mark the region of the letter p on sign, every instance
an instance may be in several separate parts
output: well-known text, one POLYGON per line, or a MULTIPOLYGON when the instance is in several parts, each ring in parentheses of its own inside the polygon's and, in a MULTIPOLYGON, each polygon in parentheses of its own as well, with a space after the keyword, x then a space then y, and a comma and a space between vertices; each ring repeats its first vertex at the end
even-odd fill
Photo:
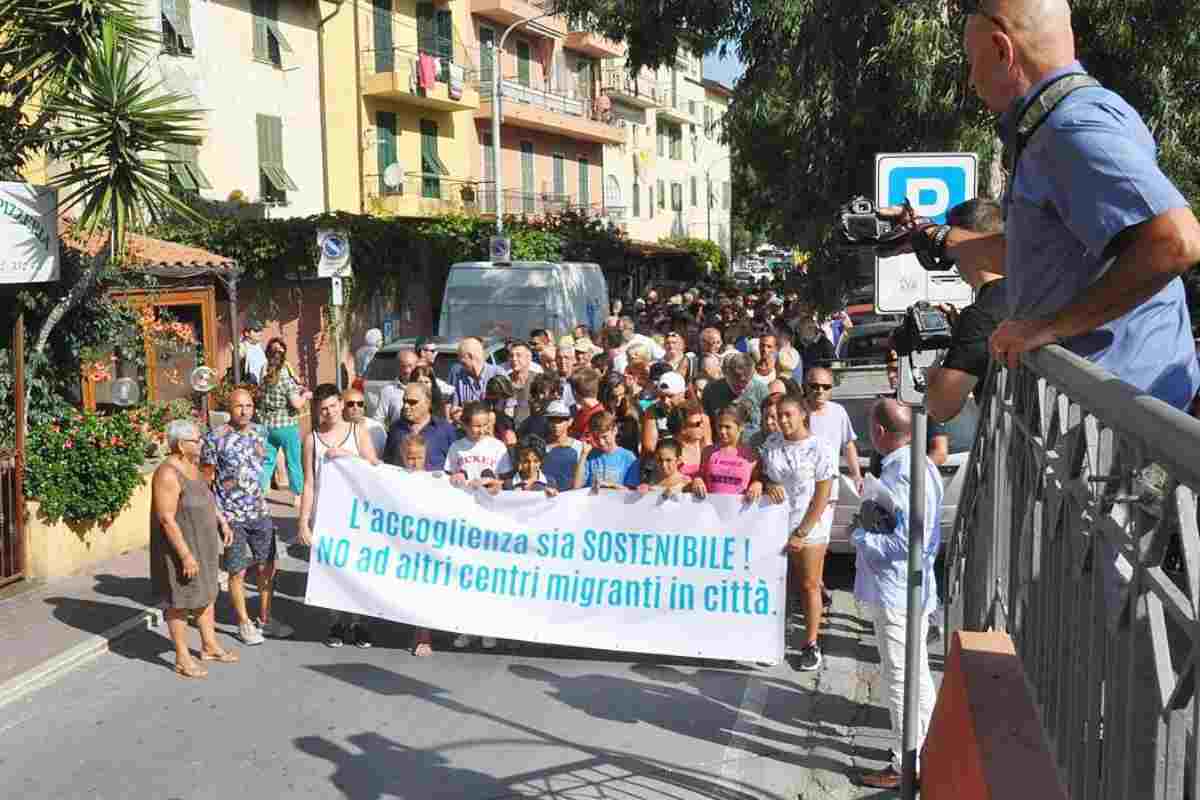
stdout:
POLYGON ((941 223, 945 223, 945 213, 952 207, 968 199, 967 182, 967 171, 959 166, 900 166, 889 171, 887 189, 888 205, 899 205, 906 199, 910 202, 919 216, 932 218, 941 223))

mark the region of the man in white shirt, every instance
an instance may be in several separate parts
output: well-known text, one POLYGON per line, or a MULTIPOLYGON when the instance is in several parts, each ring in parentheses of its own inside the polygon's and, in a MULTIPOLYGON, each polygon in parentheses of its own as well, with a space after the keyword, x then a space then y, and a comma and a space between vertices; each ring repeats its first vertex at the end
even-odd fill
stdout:
POLYGON ((623 341, 623 349, 627 350, 630 345, 639 343, 649 348, 652 361, 660 361, 665 355, 665 349, 650 337, 636 333, 634 320, 627 316, 623 316, 618 319, 623 341))
MULTIPOLYGON (((856 435, 848 414, 842 405, 830 399, 834 383, 832 372, 825 367, 812 367, 807 370, 804 387, 810 413, 810 431, 828 444, 836 464, 845 455, 850 476, 858 492, 862 491, 863 479, 856 446, 856 435)), ((838 497, 838 481, 834 481, 829 509, 833 509, 838 497)))
POLYGON ((403 410, 404 390, 410 379, 412 373, 418 364, 418 357, 416 351, 409 349, 403 349, 396 356, 397 370, 397 378, 395 382, 386 386, 381 390, 379 400, 371 416, 388 428, 397 420, 401 418, 403 410))

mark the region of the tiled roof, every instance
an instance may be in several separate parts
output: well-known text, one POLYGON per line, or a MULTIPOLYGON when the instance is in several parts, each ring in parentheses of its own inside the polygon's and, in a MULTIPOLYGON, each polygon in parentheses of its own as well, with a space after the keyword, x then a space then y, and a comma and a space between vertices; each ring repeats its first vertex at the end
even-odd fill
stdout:
POLYGON ((705 88, 716 93, 731 97, 734 95, 734 90, 728 86, 716 80, 705 78, 703 84, 705 88))
MULTIPOLYGON (((236 271, 237 265, 233 259, 193 247, 129 232, 126 241, 126 267, 135 270, 151 268, 167 274, 174 271, 179 273, 181 277, 193 275, 200 270, 224 273, 236 271)), ((60 220, 60 234, 64 245, 92 256, 99 254, 107 243, 108 236, 106 232, 97 232, 85 238, 74 228, 72 220, 64 218, 60 220)))

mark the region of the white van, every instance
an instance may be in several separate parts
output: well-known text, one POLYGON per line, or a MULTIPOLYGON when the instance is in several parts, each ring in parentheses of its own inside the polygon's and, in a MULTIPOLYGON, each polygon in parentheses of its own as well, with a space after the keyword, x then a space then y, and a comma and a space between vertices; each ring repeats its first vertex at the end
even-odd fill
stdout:
POLYGON ((451 268, 446 285, 437 333, 443 337, 481 336, 526 338, 532 330, 543 328, 555 335, 568 334, 577 324, 585 324, 594 330, 602 326, 609 313, 607 282, 600 266, 593 263, 559 263, 518 260, 510 265, 497 265, 487 262, 456 263, 451 268))

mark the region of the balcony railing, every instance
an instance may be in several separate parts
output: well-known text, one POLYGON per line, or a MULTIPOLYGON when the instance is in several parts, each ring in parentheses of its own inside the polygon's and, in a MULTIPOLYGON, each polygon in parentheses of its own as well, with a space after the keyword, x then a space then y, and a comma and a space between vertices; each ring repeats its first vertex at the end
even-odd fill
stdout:
POLYGON ((1200 704, 1195 696, 1200 642, 1200 535, 1197 531, 1197 492, 1200 488, 1200 421, 1140 393, 1097 367, 1058 347, 1047 347, 1024 357, 1017 371, 1000 370, 986 399, 946 557, 951 618, 972 631, 994 627, 1011 634, 1039 708, 1043 725, 1069 796, 1091 800, 1200 798, 1200 704))
POLYGON ((624 97, 639 98, 647 105, 659 105, 667 100, 667 91, 652 79, 641 73, 635 76, 630 74, 624 67, 605 67, 601 72, 601 90, 624 97))
MULTIPOLYGON (((569 96, 534 84, 526 85, 518 80, 503 78, 503 101, 521 103, 561 114, 592 119, 596 117, 593 110, 594 104, 590 97, 569 96)), ((488 83, 480 84, 480 99, 487 103, 492 98, 492 86, 488 83)))
POLYGON ((408 173, 397 186, 388 186, 380 174, 368 174, 364 176, 363 191, 366 198, 368 210, 399 215, 425 216, 451 212, 478 211, 481 194, 475 179, 408 173))
MULTIPOLYGON (((602 218, 606 215, 603 204, 581 204, 576 196, 543 192, 528 192, 517 189, 505 189, 503 193, 505 215, 546 216, 570 212, 591 218, 602 218)), ((478 193, 478 208, 481 214, 496 214, 496 191, 491 188, 483 188, 478 193)))

